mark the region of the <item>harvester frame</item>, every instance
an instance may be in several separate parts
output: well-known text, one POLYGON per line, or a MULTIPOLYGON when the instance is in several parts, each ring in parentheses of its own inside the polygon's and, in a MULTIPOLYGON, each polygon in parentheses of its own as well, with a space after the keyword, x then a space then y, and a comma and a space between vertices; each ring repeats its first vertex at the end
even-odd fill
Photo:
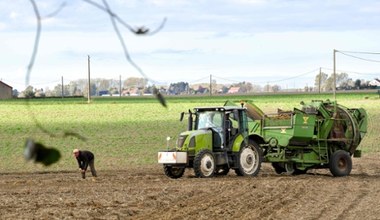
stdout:
MULTIPOLYGON (((271 122, 269 115, 263 114, 260 115, 261 119, 253 120, 251 123, 250 137, 259 144, 263 151, 264 162, 270 162, 277 173, 299 174, 306 173, 306 170, 320 168, 329 168, 331 173, 335 176, 345 176, 350 174, 352 167, 352 161, 351 156, 360 157, 361 151, 356 149, 367 131, 367 115, 364 109, 360 108, 347 108, 332 101, 313 100, 309 103, 300 102, 302 109, 295 108, 291 111, 279 111, 271 117, 275 118, 271 122)), ((248 110, 257 115, 257 108, 253 103, 248 110)))

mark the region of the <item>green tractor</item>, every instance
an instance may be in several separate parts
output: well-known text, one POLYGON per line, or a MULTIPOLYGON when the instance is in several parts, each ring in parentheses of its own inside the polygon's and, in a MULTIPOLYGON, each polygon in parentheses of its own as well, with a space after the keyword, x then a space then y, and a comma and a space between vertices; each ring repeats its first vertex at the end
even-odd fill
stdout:
MULTIPOLYGON (((188 131, 183 132, 179 135, 176 148, 166 151, 158 152, 158 162, 163 164, 165 174, 169 177, 174 178, 178 178, 182 177, 186 168, 193 168, 194 172, 197 177, 211 177, 215 175, 226 175, 230 169, 235 170, 236 174, 242 176, 252 176, 257 175, 260 169, 262 160, 262 152, 260 147, 249 139, 248 119, 246 109, 247 108, 235 106, 222 106, 220 107, 207 107, 195 108, 193 113, 189 109, 188 118, 188 131)), ((181 120, 183 119, 184 113, 181 113, 181 120)))
POLYGON ((347 108, 334 102, 316 100, 306 104, 301 101, 301 109, 294 108, 292 111, 279 111, 274 114, 263 114, 254 104, 247 104, 248 115, 252 115, 249 125, 250 140, 260 145, 263 152, 264 161, 271 163, 276 173, 301 174, 310 169, 323 168, 329 168, 330 172, 335 176, 345 176, 350 174, 352 167, 352 161, 351 156, 360 157, 362 152, 357 149, 367 130, 367 115, 365 110, 361 108, 347 108))

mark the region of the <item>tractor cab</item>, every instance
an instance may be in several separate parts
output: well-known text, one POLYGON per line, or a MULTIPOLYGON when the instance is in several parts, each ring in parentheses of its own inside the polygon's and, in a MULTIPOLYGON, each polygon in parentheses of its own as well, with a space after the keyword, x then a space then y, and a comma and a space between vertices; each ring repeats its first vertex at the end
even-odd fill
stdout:
POLYGON ((246 118, 245 114, 246 112, 244 108, 236 107, 225 107, 214 108, 216 107, 209 107, 195 108, 194 111, 195 116, 194 125, 194 130, 210 130, 212 133, 212 146, 213 150, 217 151, 226 150, 231 150, 235 138, 240 134, 244 137, 247 137, 247 120, 243 120, 246 118))

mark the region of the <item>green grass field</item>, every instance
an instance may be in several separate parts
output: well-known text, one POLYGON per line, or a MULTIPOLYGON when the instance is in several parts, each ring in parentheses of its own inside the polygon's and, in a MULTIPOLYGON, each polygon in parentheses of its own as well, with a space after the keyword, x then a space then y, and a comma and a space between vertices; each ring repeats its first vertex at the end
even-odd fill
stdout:
MULTIPOLYGON (((323 100, 332 98, 332 94, 300 94, 298 95, 274 95, 226 96, 166 97, 168 107, 164 108, 153 97, 97 98, 87 105, 87 99, 83 98, 72 99, 68 98, 24 100, 0 100, 0 172, 18 172, 41 171, 74 170, 77 166, 71 152, 75 148, 92 150, 95 154, 97 169, 124 169, 131 165, 136 166, 150 164, 156 164, 157 151, 167 148, 166 137, 170 135, 174 139, 169 143, 173 146, 180 131, 186 130, 186 120, 180 123, 179 118, 181 112, 199 106, 222 105, 228 99, 233 101, 246 100, 252 100, 266 113, 274 112, 279 108, 290 111, 293 107, 299 107, 300 101, 309 101, 315 99, 323 100), (25 142, 28 137, 49 147, 54 147, 60 150, 62 156, 59 162, 48 167, 25 161, 23 155, 25 142), (74 132, 86 137, 86 142, 73 136, 63 137, 64 132, 74 132), (38 128, 33 118, 46 130, 58 137, 53 137, 38 128)), ((367 135, 360 145, 364 155, 379 151, 378 144, 380 129, 378 125, 380 121, 380 101, 376 92, 371 93, 349 94, 337 94, 338 103, 350 107, 362 107, 366 109, 369 116, 369 125, 367 135)))

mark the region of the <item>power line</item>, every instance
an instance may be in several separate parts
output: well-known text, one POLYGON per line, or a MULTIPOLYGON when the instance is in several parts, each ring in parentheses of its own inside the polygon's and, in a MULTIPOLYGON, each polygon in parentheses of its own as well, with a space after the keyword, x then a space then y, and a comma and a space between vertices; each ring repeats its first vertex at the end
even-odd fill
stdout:
MULTIPOLYGON (((354 71, 346 70, 337 70, 337 72, 346 73, 350 73, 360 75, 380 75, 380 73, 363 73, 354 71)), ((333 69, 332 68, 322 67, 320 68, 333 71, 333 69)))
POLYGON ((338 52, 344 53, 342 52, 347 53, 352 53, 365 54, 380 55, 380 52, 370 52, 356 51, 349 51, 335 50, 338 52))
MULTIPOLYGON (((314 72, 319 71, 319 68, 317 68, 315 69, 310 71, 297 75, 291 77, 285 78, 279 80, 265 81, 268 83, 272 83, 286 81, 292 79, 298 78, 309 74, 314 72)), ((260 83, 264 83, 266 82, 262 82, 260 83)))
POLYGON ((210 76, 208 76, 195 80, 189 82, 190 84, 193 83, 205 80, 207 79, 208 81, 209 77, 210 76))
MULTIPOLYGON (((345 52, 337 50, 337 52, 339 52, 344 55, 354 58, 370 62, 380 62, 380 60, 376 60, 365 58, 363 58, 361 57, 348 54, 345 52)), ((380 53, 369 53, 361 52, 357 52, 356 53, 365 54, 380 54, 380 53)), ((355 53, 355 52, 349 52, 351 53, 355 53)))
MULTIPOLYGON (((60 80, 53 80, 55 81, 43 82, 33 83, 29 82, 29 85, 40 85, 49 84, 53 83, 60 82, 60 80)), ((25 85, 25 83, 12 81, 4 79, 2 80, 5 81, 9 84, 25 85)))
MULTIPOLYGON (((300 74, 290 77, 277 80, 267 81, 253 81, 256 83, 272 83, 285 81, 301 77, 320 70, 317 68, 310 71, 300 74)), ((224 78, 217 76, 213 75, 213 78, 215 78, 227 81, 234 82, 238 83, 242 81, 235 80, 224 78)), ((188 83, 190 83, 203 80, 208 79, 208 77, 206 77, 190 82, 188 83)), ((247 81, 246 79, 245 81, 247 81)))
POLYGON ((59 80, 54 80, 56 81, 45 82, 33 83, 33 85, 43 85, 55 83, 61 83, 61 81, 59 80))
MULTIPOLYGON (((254 81, 254 82, 259 84, 262 83, 273 83, 285 81, 302 77, 303 76, 313 73, 320 70, 317 68, 310 71, 304 73, 289 77, 277 80, 265 81, 254 81)), ((232 82, 236 83, 243 82, 241 81, 230 79, 225 78, 213 75, 212 74, 213 78, 214 78, 218 79, 232 82)), ((189 84, 193 84, 193 83, 209 79, 209 76, 195 80, 191 81, 189 81, 189 84)), ((245 81, 249 81, 247 80, 242 80, 245 81)))
POLYGON ((213 78, 217 78, 218 79, 227 81, 234 82, 238 83, 242 81, 240 81, 229 79, 224 78, 217 76, 213 75, 213 78))

